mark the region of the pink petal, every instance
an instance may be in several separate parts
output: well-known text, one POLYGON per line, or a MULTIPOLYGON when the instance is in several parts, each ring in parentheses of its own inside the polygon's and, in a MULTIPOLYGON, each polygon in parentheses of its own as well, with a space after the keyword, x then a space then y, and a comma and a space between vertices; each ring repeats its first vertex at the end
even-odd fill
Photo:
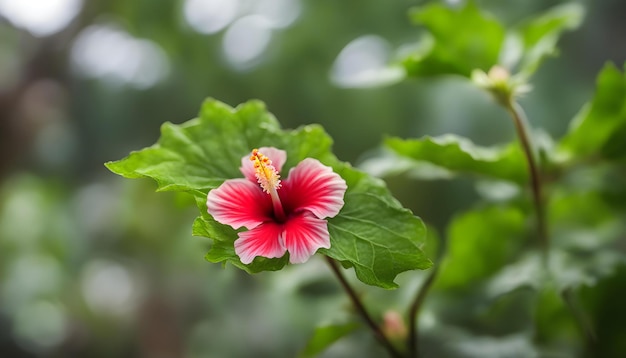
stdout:
POLYGON ((326 221, 315 217, 308 213, 303 213, 302 215, 294 216, 289 219, 284 225, 283 237, 284 245, 290 254, 290 263, 304 263, 320 248, 330 248, 330 243, 329 234, 326 221))
POLYGON ((288 178, 282 181, 282 188, 278 191, 282 201, 288 212, 295 212, 303 210, 307 210, 313 213, 317 218, 335 217, 344 205, 343 197, 347 187, 345 181, 329 167, 324 165, 315 159, 307 158, 290 170, 288 178))
POLYGON ((245 264, 251 263, 257 255, 269 258, 273 258, 282 257, 285 253, 285 249, 281 242, 282 226, 273 222, 267 222, 258 226, 251 230, 239 233, 239 238, 234 242, 235 252, 239 257, 241 262, 245 264))
MULTIPOLYGON (((258 147, 259 152, 269 158, 272 162, 272 164, 276 170, 280 173, 281 169, 285 162, 287 156, 286 151, 282 150, 272 147, 258 147)), ((250 159, 250 154, 243 157, 241 161, 242 165, 239 170, 244 174, 244 176, 248 179, 256 183, 255 171, 253 163, 250 159)))
POLYGON ((244 178, 227 180, 217 188, 210 191, 207 197, 207 206, 208 212, 217 221, 237 229, 243 226, 249 229, 256 227, 265 221, 271 220, 273 210, 270 196, 263 192, 259 186, 245 179, 244 178))

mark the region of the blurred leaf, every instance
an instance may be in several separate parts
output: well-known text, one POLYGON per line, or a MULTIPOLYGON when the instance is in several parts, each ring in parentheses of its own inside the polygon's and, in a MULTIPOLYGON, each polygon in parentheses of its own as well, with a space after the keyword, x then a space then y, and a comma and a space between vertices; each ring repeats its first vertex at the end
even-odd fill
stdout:
POLYGON ((561 141, 560 149, 567 158, 598 155, 602 149, 612 157, 618 157, 624 154, 620 152, 624 147, 614 143, 617 139, 610 140, 612 136, 622 127, 626 125, 626 77, 613 64, 607 63, 597 78, 596 92, 593 99, 582 108, 570 125, 569 131, 561 141))
POLYGON ((542 262, 540 253, 534 252, 529 252, 517 261, 504 267, 491 279, 487 285, 486 290, 488 296, 494 298, 507 294, 521 288, 531 288, 537 290, 542 286, 545 281, 545 273, 542 266, 542 262))
POLYGON ((420 139, 411 139, 389 138, 385 140, 385 145, 399 155, 419 161, 426 161, 452 171, 471 173, 507 180, 520 184, 527 183, 527 171, 524 156, 517 142, 501 148, 494 148, 480 147, 465 138, 454 135, 446 135, 438 137, 424 137, 420 139))
POLYGON ((626 121, 622 122, 624 123, 619 124, 615 130, 611 133, 601 149, 601 155, 607 159, 616 160, 624 160, 626 157, 626 121))
POLYGON ((463 339, 454 339, 447 343, 451 345, 450 349, 453 353, 449 356, 455 357, 474 358, 490 358, 513 357, 535 357, 539 354, 533 345, 530 335, 522 333, 496 337, 492 336, 475 336, 463 337, 463 339))
POLYGON ((585 191, 580 189, 581 183, 568 190, 562 187, 554 189, 548 207, 548 220, 551 224, 551 233, 553 246, 583 252, 588 252, 608 247, 616 242, 621 236, 625 228, 619 213, 615 211, 607 201, 606 196, 600 192, 592 191, 585 191))
POLYGON ((567 289, 577 289, 583 286, 594 286, 598 281, 611 276, 618 268, 626 263, 624 255, 616 251, 604 248, 593 252, 584 253, 558 249, 551 250, 549 254, 549 274, 545 272, 541 252, 530 252, 516 262, 509 264, 490 280, 487 286, 487 294, 491 297, 497 297, 522 288, 530 288, 537 290, 547 287, 553 286, 560 292, 567 289))
POLYGON ((519 61, 519 71, 525 77, 534 73, 544 58, 556 52, 556 44, 562 32, 578 27, 582 20, 584 12, 580 4, 567 4, 555 7, 539 15, 526 20, 508 32, 500 22, 488 14, 480 11, 474 1, 468 1, 464 7, 456 9, 442 4, 432 4, 413 10, 410 15, 414 23, 425 26, 428 32, 413 49, 409 49, 403 63, 409 76, 415 77, 446 74, 454 74, 470 77, 472 70, 479 69, 486 72, 493 66, 498 64, 511 68, 519 61))
POLYGON ((446 169, 428 162, 414 160, 408 157, 399 155, 387 148, 381 148, 383 149, 359 163, 358 167, 369 174, 378 177, 385 177, 405 174, 409 178, 428 180, 451 179, 455 174, 446 169))
POLYGON ((360 327, 360 324, 355 322, 345 324, 325 326, 316 328, 315 332, 300 355, 300 357, 313 357, 322 352, 338 340, 343 337, 348 335, 360 327))
POLYGON ((403 62, 409 76, 423 76, 445 74, 457 74, 468 77, 473 69, 481 69, 485 71, 498 62, 498 56, 504 39, 505 31, 500 23, 487 14, 481 12, 473 1, 469 1, 463 8, 456 9, 440 4, 432 4, 412 10, 410 16, 414 23, 425 26, 434 39, 434 43, 430 46, 430 51, 426 51, 422 48, 405 58, 403 62))
POLYGON ((548 218, 551 225, 550 240, 551 248, 548 261, 548 274, 544 269, 544 263, 540 253, 530 252, 518 261, 504 268, 488 285, 488 293, 494 297, 524 287, 530 287, 538 290, 549 284, 559 290, 576 289, 582 286, 594 286, 598 281, 611 276, 618 267, 626 263, 626 253, 621 249, 625 227, 620 213, 613 211, 611 206, 606 202, 603 194, 592 191, 581 192, 578 186, 570 191, 562 187, 554 189, 548 208, 548 218))
POLYGON ((520 240, 525 226, 525 216, 519 209, 511 207, 490 206, 483 208, 469 211, 454 218, 448 227, 448 251, 442 263, 440 274, 437 284, 446 288, 450 287, 455 288, 467 287, 493 274, 502 268, 513 257, 522 244, 520 240))
POLYGON ((582 286, 593 286, 601 279, 611 276, 619 266, 626 264, 626 257, 618 251, 607 248, 588 253, 583 253, 561 250, 555 250, 550 253, 550 273, 560 291, 571 288, 576 289, 582 286))
POLYGON ((493 274, 499 270, 508 262, 521 246, 520 238, 524 230, 526 217, 519 209, 512 207, 490 206, 464 213, 454 218, 448 228, 448 250, 443 262, 437 284, 445 288, 457 288, 466 287, 493 274))
POLYGON ((507 202, 520 195, 522 188, 508 181, 488 179, 476 181, 475 187, 476 191, 484 200, 492 202, 507 202))
POLYGON ((257 258, 249 265, 242 265, 234 251, 233 244, 237 237, 236 231, 213 220, 206 211, 206 196, 208 191, 218 186, 226 179, 243 177, 239 170, 241 159, 255 147, 273 146, 286 150, 289 156, 283 170, 287 171, 305 158, 313 157, 330 166, 349 184, 344 199, 345 205, 339 215, 329 220, 328 225, 331 238, 331 248, 321 252, 342 262, 345 267, 354 267, 357 277, 365 283, 386 288, 398 287, 393 281, 397 274, 407 270, 428 268, 431 264, 419 247, 425 239, 425 230, 422 221, 400 205, 392 196, 382 181, 360 172, 337 160, 331 151, 332 140, 320 126, 307 126, 291 131, 283 131, 276 120, 260 101, 250 101, 235 109, 210 98, 202 106, 200 117, 179 125, 163 124, 161 139, 153 146, 131 154, 120 161, 105 163, 115 173, 130 178, 148 177, 157 181, 159 191, 177 190, 189 192, 194 196, 201 215, 194 223, 193 234, 209 237, 215 241, 206 257, 210 262, 229 262, 250 272, 280 269, 287 263, 286 257, 275 259, 257 258))
POLYGON ((552 55, 557 51, 556 44, 562 32, 574 29, 578 27, 582 21, 584 14, 584 10, 580 4, 573 3, 569 3, 552 8, 541 14, 525 21, 514 30, 514 34, 521 37, 523 44, 523 57, 519 71, 525 75, 529 75, 535 72, 537 68, 545 57, 552 55))
POLYGON ((592 328, 596 334, 597 342, 603 342, 593 346, 593 352, 596 357, 620 357, 626 350, 626 327, 622 318, 626 316, 626 307, 623 303, 626 292, 626 265, 622 265, 618 269, 616 273, 598 283, 597 285, 591 288, 583 288, 579 291, 580 295, 580 301, 583 308, 589 315, 591 319, 592 328))
POLYGON ((580 345, 582 341, 578 325, 571 311, 564 300, 563 292, 559 291, 552 285, 545 285, 538 293, 534 310, 534 325, 536 342, 543 347, 549 346, 551 351, 564 356, 571 356, 576 355, 576 352, 580 351, 580 347, 575 347, 580 345), (554 342, 561 343, 555 346, 554 342))

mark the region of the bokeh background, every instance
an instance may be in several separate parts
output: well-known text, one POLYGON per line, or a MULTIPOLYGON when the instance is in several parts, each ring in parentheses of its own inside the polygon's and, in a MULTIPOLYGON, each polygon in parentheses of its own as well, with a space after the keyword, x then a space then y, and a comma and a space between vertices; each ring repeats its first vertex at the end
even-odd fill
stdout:
MULTIPOLYGON (((350 314, 349 304, 322 262, 316 260, 278 272, 253 275, 203 261, 209 241, 191 236, 191 224, 197 211, 186 196, 156 192, 152 182, 123 180, 104 169, 103 163, 156 142, 162 122, 181 123, 194 117, 204 97, 214 97, 233 106, 253 98, 262 99, 286 128, 320 122, 334 139, 336 156, 357 165, 378 147, 384 135, 408 137, 457 133, 485 146, 512 140, 516 134, 505 113, 466 81, 455 77, 403 82, 391 86, 369 87, 366 71, 384 66, 401 46, 416 41, 421 30, 410 24, 406 10, 425 1, 321 0, 0 0, 0 357, 296 357, 317 325, 350 314)), ((593 92, 595 75, 607 60, 622 66, 626 58, 626 3, 621 0, 583 0, 587 13, 582 27, 562 37, 559 56, 546 62, 533 78, 534 91, 522 99, 532 124, 559 138, 571 119, 593 92)), ((471 182, 461 179, 443 182, 415 182, 400 176, 387 179, 395 196, 427 222, 441 229, 454 213, 467 207, 477 196, 471 182)), ((477 3, 510 25, 563 1, 529 0, 521 1, 484 0, 477 3)), ((326 355, 336 357, 381 355, 367 331, 334 346, 326 355)), ((401 276, 408 289, 395 292, 370 291, 367 301, 402 310, 416 284, 408 277, 401 276)))

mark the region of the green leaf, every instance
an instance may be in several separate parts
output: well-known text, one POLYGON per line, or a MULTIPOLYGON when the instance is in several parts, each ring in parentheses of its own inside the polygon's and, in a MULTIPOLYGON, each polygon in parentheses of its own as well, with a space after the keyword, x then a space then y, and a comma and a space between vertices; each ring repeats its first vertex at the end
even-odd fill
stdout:
POLYGON ((338 172, 346 181, 350 189, 345 194, 345 206, 337 217, 330 219, 328 225, 331 236, 331 248, 322 252, 335 259, 341 261, 344 267, 354 266, 357 277, 364 283, 389 289, 398 287, 393 281, 399 273, 416 268, 421 269, 428 269, 432 264, 421 250, 426 238, 426 230, 422 221, 400 205, 388 192, 382 181, 350 168, 346 167, 338 172))
MULTIPOLYGON (((570 188, 566 187, 555 188, 552 193, 550 202, 547 208, 549 222, 551 223, 551 246, 554 250, 550 257, 550 264, 551 274, 560 289, 575 288, 583 285, 588 286, 593 286, 600 280, 613 274, 617 267, 626 263, 626 255, 621 247, 626 227, 623 218, 623 212, 616 211, 604 194, 593 189, 585 189, 583 185, 569 178, 572 182, 570 188)), ((592 181, 593 175, 603 176, 590 170, 584 174, 585 181, 592 181)))
POLYGON ((462 172, 488 176, 521 184, 526 183, 528 176, 524 157, 521 149, 516 143, 500 148, 492 148, 480 147, 474 144, 470 140, 454 135, 445 135, 438 137, 431 137, 427 136, 419 139, 411 139, 389 138, 385 140, 385 146, 397 154, 417 161, 428 162, 444 168, 454 172, 462 172))
POLYGON ((624 160, 626 157, 626 140, 624 140, 626 137, 626 121, 622 122, 624 123, 619 124, 615 130, 611 133, 603 145, 600 151, 602 156, 603 157, 610 160, 624 160))
POLYGON ((354 267, 357 277, 367 284, 388 288, 397 287, 393 281, 397 274, 407 270, 428 268, 431 264, 420 249, 426 236, 422 221, 402 207, 381 181, 356 170, 337 160, 331 151, 332 140, 320 126, 312 125, 289 131, 282 130, 274 117, 266 111, 264 104, 258 101, 250 101, 234 109, 211 98, 202 105, 199 117, 179 125, 163 124, 161 137, 155 145, 133 153, 119 161, 105 163, 111 171, 128 178, 152 178, 157 182, 159 191, 171 190, 188 192, 194 196, 201 215, 193 223, 193 234, 213 238, 213 244, 205 259, 212 262, 228 262, 249 272, 279 270, 288 262, 288 256, 272 259, 258 257, 249 265, 243 265, 235 254, 233 245, 238 233, 229 226, 218 223, 206 212, 206 194, 227 179, 244 177, 239 170, 242 160, 254 147, 271 146, 287 150, 288 156, 282 172, 286 172, 306 157, 315 158, 330 166, 347 181, 348 187, 345 196, 345 206, 339 214, 328 223, 332 248, 320 251, 342 262, 345 267, 354 267))
POLYGON ((581 286, 593 286, 600 280, 604 278, 609 277, 615 272, 617 268, 626 264, 626 257, 617 250, 604 248, 588 253, 582 253, 573 251, 559 250, 553 250, 550 254, 550 273, 556 284, 560 290, 571 288, 578 288, 581 286))
POLYGON ((350 323, 325 326, 316 328, 315 332, 300 355, 300 357, 313 357, 322 352, 338 340, 350 334, 360 327, 360 323, 352 322, 350 323))
MULTIPOLYGON (((626 227, 623 227, 620 213, 616 212, 607 201, 606 197, 600 192, 592 190, 581 188, 582 185, 573 181, 572 188, 563 187, 553 190, 547 209, 548 220, 551 224, 551 234, 553 243, 559 247, 574 248, 578 250, 589 250, 598 248, 614 242, 620 235, 626 227)), ((586 172, 585 180, 591 180, 593 173, 586 172)))
POLYGON ((548 342, 561 342, 561 347, 551 347, 555 355, 568 356, 572 356, 572 346, 580 345, 582 340, 580 334, 578 324, 572 311, 568 306, 564 299, 564 293, 551 284, 547 284, 538 291, 534 310, 535 332, 535 338, 537 342, 544 345, 548 342), (569 342, 564 345, 563 342, 569 342), (560 348, 561 352, 558 352, 560 348))
POLYGON ((525 215, 519 209, 512 207, 491 206, 467 212, 453 219, 448 228, 448 252, 442 264, 437 284, 445 288, 456 288, 467 287, 493 274, 502 268, 521 247, 521 239, 525 225, 525 215))
POLYGON ((530 288, 537 290, 547 286, 553 286, 560 291, 568 289, 577 289, 583 286, 595 286, 599 281, 613 275, 618 268, 626 264, 626 256, 614 249, 603 248, 594 251, 582 252, 572 250, 556 249, 550 250, 548 272, 544 271, 544 265, 542 254, 538 252, 530 252, 517 261, 503 268, 490 281, 487 286, 487 294, 492 297, 497 297, 521 288, 530 288))
POLYGON ((481 358, 492 358, 507 357, 510 352, 512 356, 519 357, 540 357, 538 349, 533 346, 532 334, 525 332, 502 335, 495 335, 471 333, 457 327, 450 328, 442 327, 445 333, 441 334, 442 345, 447 348, 446 352, 452 352, 441 356, 448 357, 481 358))
POLYGON ((421 48, 404 59, 403 64, 409 76, 415 77, 445 74, 456 74, 469 77, 473 69, 481 69, 485 71, 498 62, 498 57, 505 35, 505 31, 502 25, 489 15, 480 11, 473 1, 469 1, 463 8, 456 9, 440 4, 432 4, 412 10, 410 16, 414 23, 425 26, 429 32, 431 39, 426 39, 428 46, 421 48))
MULTIPOLYGON (((582 286, 593 286, 599 281, 612 275, 620 265, 626 264, 626 256, 620 248, 623 234, 626 230, 626 226, 623 222, 622 213, 616 212, 601 193, 595 191, 582 189, 580 184, 573 180, 570 188, 563 186, 553 188, 546 210, 550 229, 549 271, 545 272, 542 254, 538 252, 530 252, 520 259, 504 268, 493 278, 488 286, 489 296, 498 296, 523 287, 527 287, 540 290, 548 284, 559 290, 576 289, 582 286)), ((585 180, 589 181, 593 173, 585 173, 585 180)))
POLYGON ((523 48, 523 58, 518 71, 527 76, 535 72, 543 59, 556 53, 556 45, 559 38, 564 31, 568 30, 572 30, 578 27, 582 21, 584 14, 584 10, 580 4, 573 3, 569 3, 552 8, 536 17, 533 17, 523 22, 513 30, 513 36, 519 36, 521 40, 523 48))
POLYGON ((600 155, 602 150, 611 157, 619 157, 621 148, 614 144, 615 139, 611 139, 615 132, 626 125, 626 76, 612 64, 608 62, 598 76, 595 95, 593 99, 583 107, 572 122, 568 132, 560 143, 559 152, 567 159, 589 156, 600 155))
POLYGON ((541 254, 534 251, 527 253, 518 260, 504 267, 496 274, 491 278, 486 286, 486 292, 489 297, 493 298, 501 296, 522 288, 530 288, 534 290, 539 290, 547 281, 546 274, 543 266, 541 254))
POLYGON ((161 136, 156 145, 134 153, 119 161, 104 164, 113 172, 128 178, 150 177, 157 182, 159 191, 173 191, 208 190, 216 187, 227 178, 240 177, 239 167, 243 156, 256 146, 281 146, 290 153, 285 167, 289 168, 306 157, 311 157, 325 160, 329 159, 332 141, 320 126, 308 126, 281 135, 280 127, 276 119, 265 110, 265 105, 259 101, 250 101, 242 105, 235 110, 218 101, 210 99, 204 102, 199 117, 179 125, 165 123, 161 129, 161 136), (299 143, 303 138, 308 141, 299 143))
POLYGON ((574 29, 580 25, 584 12, 580 4, 567 4, 555 7, 537 16, 527 19, 508 32, 497 19, 479 9, 474 1, 468 1, 464 7, 455 8, 441 4, 432 4, 412 10, 410 16, 414 23, 425 26, 428 32, 408 54, 402 61, 408 76, 418 77, 434 75, 453 74, 470 77, 472 70, 479 69, 486 72, 493 66, 498 64, 510 68, 519 62, 518 69, 524 79, 534 73, 544 58, 555 53, 557 41, 564 31, 574 29))

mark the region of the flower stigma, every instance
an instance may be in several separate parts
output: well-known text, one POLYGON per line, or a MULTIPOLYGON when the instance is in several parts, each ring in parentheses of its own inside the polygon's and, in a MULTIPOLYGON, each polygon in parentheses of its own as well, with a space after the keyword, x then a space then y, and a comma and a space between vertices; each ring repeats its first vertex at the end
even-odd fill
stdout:
POLYGON ((263 191, 270 195, 272 200, 275 215, 277 220, 284 221, 286 217, 277 191, 281 186, 280 175, 273 165, 271 160, 257 149, 253 149, 250 159, 254 164, 253 164, 255 171, 255 176, 263 191))

